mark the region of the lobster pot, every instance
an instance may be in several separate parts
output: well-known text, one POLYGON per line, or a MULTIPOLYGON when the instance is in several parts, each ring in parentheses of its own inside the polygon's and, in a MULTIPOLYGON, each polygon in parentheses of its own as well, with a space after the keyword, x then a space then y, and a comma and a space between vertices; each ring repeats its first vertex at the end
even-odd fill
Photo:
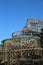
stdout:
POLYGON ((17 59, 23 58, 26 59, 24 58, 31 59, 38 58, 36 59, 41 58, 42 58, 42 50, 40 46, 40 45, 36 39, 29 39, 26 43, 27 38, 26 40, 24 39, 25 42, 22 42, 22 39, 20 39, 21 42, 18 41, 18 39, 7 39, 9 40, 5 40, 3 43, 2 47, 3 51, 2 60, 5 61, 12 61, 12 62, 16 60, 17 62, 18 60, 17 59))

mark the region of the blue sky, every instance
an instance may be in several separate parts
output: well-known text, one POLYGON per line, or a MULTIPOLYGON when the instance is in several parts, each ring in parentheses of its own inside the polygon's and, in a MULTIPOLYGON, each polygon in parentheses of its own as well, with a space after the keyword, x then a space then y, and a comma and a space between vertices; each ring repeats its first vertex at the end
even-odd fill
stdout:
POLYGON ((14 32, 18 30, 22 30, 22 29, 24 26, 26 22, 26 19, 29 18, 35 18, 42 19, 43 21, 43 0, 0 0, 0 44, 2 40, 5 39, 10 38, 13 31, 14 32))

